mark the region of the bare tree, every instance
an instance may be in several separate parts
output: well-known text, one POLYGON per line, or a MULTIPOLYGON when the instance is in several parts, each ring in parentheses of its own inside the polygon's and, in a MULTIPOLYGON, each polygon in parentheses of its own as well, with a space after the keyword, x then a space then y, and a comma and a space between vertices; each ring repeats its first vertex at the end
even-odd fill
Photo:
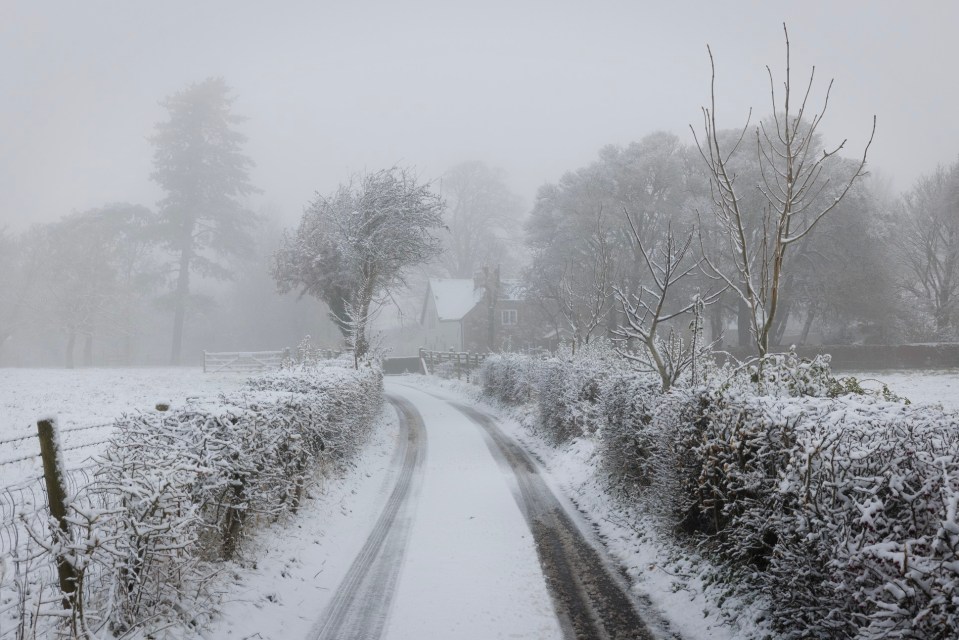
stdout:
POLYGON ((939 166, 932 175, 920 178, 915 185, 903 198, 906 230, 901 248, 903 260, 911 277, 906 280, 904 287, 928 307, 934 317, 936 333, 945 338, 950 330, 959 298, 959 162, 947 170, 939 166))
POLYGON ((510 271, 514 266, 515 241, 520 235, 522 207, 519 198, 512 193, 506 183, 505 173, 478 161, 460 163, 447 171, 440 180, 440 192, 447 204, 444 218, 449 234, 443 234, 445 249, 439 260, 452 278, 471 278, 481 266, 498 264, 510 271))
POLYGON ((681 282, 698 270, 701 261, 686 262, 695 231, 691 231, 681 238, 677 238, 671 227, 667 226, 665 237, 657 246, 648 249, 628 212, 625 213, 633 239, 650 276, 651 286, 642 285, 638 293, 632 294, 620 287, 614 289, 624 313, 625 325, 618 328, 617 334, 625 343, 618 349, 619 353, 645 370, 660 375, 664 392, 669 390, 685 371, 689 369, 705 346, 701 343, 701 317, 704 306, 717 300, 723 291, 702 296, 695 294, 690 296, 687 303, 674 306, 673 300, 681 282), (694 311, 697 315, 691 337, 688 341, 668 323, 676 318, 694 311), (629 341, 639 341, 642 348, 638 351, 629 348, 629 341), (664 336, 660 330, 664 325, 668 330, 664 336))
POLYGON ((874 115, 871 135, 861 158, 851 175, 834 186, 831 176, 821 180, 825 168, 845 145, 846 140, 831 150, 815 150, 818 127, 827 109, 832 80, 828 86, 821 110, 809 117, 807 111, 815 74, 814 66, 797 110, 793 110, 788 31, 784 23, 786 47, 786 73, 782 106, 778 102, 772 70, 767 66, 773 111, 771 127, 762 122, 755 130, 756 148, 761 176, 758 188, 763 204, 761 212, 743 210, 744 192, 730 166, 730 160, 743 142, 749 128, 749 119, 730 149, 722 145, 716 121, 715 65, 711 49, 707 46, 712 70, 710 106, 702 108, 704 135, 702 142, 690 125, 711 182, 712 212, 721 229, 733 268, 723 268, 702 246, 707 271, 738 293, 750 315, 751 332, 760 357, 767 353, 781 295, 781 284, 788 254, 845 196, 856 180, 863 175, 867 154, 874 136, 876 119, 874 115))
POLYGON ((570 332, 574 350, 589 342, 599 328, 604 327, 614 306, 613 282, 615 278, 613 236, 614 230, 606 223, 601 206, 588 237, 581 239, 579 245, 566 247, 566 257, 558 269, 543 269, 541 264, 535 262, 528 272, 533 297, 554 311, 562 326, 570 332))

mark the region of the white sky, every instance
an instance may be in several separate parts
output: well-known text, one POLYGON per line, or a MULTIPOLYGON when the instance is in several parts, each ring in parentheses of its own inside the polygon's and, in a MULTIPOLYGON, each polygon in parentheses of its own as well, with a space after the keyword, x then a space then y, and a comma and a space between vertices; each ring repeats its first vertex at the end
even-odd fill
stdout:
POLYGON ((315 191, 328 192, 354 171, 402 163, 416 166, 423 177, 432 179, 457 162, 477 158, 507 170, 517 191, 530 205, 538 186, 592 160, 603 144, 626 144, 660 128, 692 141, 687 124, 698 122, 699 108, 708 98, 709 65, 704 44, 710 43, 717 58, 720 127, 740 126, 750 105, 761 115, 770 112, 765 64, 780 72, 783 65, 782 21, 789 23, 795 80, 800 81, 815 62, 821 90, 831 76, 837 81, 823 131, 832 143, 848 136, 850 153, 861 153, 874 112, 880 119, 870 165, 903 189, 939 163, 951 163, 959 152, 956 67, 959 2, 832 1, 770 2, 511 1, 269 2, 159 0, 140 2, 0 0, 0 224, 16 228, 116 200, 153 205, 161 194, 149 180, 152 150, 146 138, 164 114, 157 101, 187 84, 212 75, 222 75, 237 93, 236 111, 246 116, 247 152, 257 164, 252 179, 264 192, 254 204, 270 204, 291 224, 315 191))

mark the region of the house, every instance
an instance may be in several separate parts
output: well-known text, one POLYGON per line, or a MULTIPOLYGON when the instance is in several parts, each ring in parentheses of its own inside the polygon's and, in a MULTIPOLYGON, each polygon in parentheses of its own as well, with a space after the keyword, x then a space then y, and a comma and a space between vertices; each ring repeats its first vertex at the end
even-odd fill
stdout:
POLYGON ((432 350, 482 352, 525 349, 540 345, 545 326, 534 306, 526 301, 518 282, 500 279, 498 270, 483 269, 477 272, 472 279, 431 278, 428 283, 420 320, 425 336, 425 347, 432 350))

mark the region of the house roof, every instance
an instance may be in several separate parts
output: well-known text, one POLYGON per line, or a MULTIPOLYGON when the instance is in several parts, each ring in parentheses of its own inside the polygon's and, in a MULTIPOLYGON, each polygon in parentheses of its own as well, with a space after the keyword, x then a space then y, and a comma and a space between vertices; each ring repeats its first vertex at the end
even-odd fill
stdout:
POLYGON ((474 281, 470 279, 456 279, 430 278, 428 287, 427 296, 432 295, 439 321, 460 320, 483 299, 485 288, 474 288, 474 281))

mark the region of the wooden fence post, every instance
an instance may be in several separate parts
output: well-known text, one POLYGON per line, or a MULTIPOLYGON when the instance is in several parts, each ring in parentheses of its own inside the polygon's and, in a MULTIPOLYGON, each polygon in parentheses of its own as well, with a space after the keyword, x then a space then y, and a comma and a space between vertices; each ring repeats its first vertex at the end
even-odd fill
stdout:
MULTIPOLYGON (((66 493, 64 473, 61 464, 62 460, 59 449, 59 441, 56 434, 55 419, 44 419, 37 422, 45 482, 51 516, 56 520, 65 542, 71 540, 70 529, 66 517, 66 493)), ((64 595, 62 603, 65 609, 71 609, 76 594, 77 578, 74 566, 61 554, 56 558, 60 588, 64 595)))

